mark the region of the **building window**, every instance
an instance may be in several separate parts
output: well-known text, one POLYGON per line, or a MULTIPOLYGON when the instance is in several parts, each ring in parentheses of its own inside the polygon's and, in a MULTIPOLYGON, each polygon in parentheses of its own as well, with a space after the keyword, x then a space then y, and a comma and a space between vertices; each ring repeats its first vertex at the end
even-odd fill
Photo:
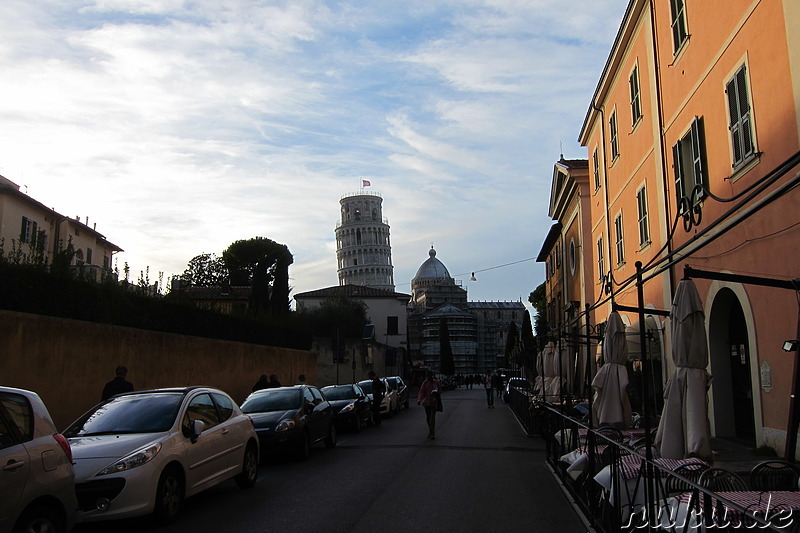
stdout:
POLYGON ((561 265, 561 254, 560 243, 557 243, 556 246, 555 253, 555 257, 556 269, 560 269, 561 265))
POLYGON ((754 156, 755 150, 753 139, 752 122, 748 88, 746 66, 742 65, 733 77, 727 84, 726 89, 730 118, 729 127, 731 134, 733 158, 733 167, 737 168, 741 166, 754 156))
POLYGON ((601 185, 600 168, 598 152, 598 148, 595 148, 593 154, 594 181, 595 185, 595 190, 599 189, 601 185))
POLYGON ((23 216, 21 225, 20 242, 23 243, 32 243, 36 239, 37 235, 37 230, 38 228, 37 223, 23 216))
POLYGON ((398 335, 399 328, 398 325, 398 316, 387 316, 387 335, 398 335))
POLYGON ((688 37, 685 8, 684 0, 670 0, 672 21, 672 30, 674 53, 678 52, 688 37))
POLYGON ((619 156, 618 137, 618 130, 617 125, 616 110, 611 115, 609 121, 610 137, 612 160, 614 160, 619 156))
POLYGON ((602 235, 597 242, 597 260, 599 279, 601 280, 604 278, 605 268, 604 264, 603 241, 602 235))
POLYGON ((706 183, 703 159, 704 144, 702 119, 697 117, 693 121, 689 132, 673 146, 673 162, 676 186, 675 188, 679 212, 683 214, 693 205, 697 203, 705 196, 704 187, 706 183))
POLYGON ((569 250, 569 259, 570 273, 574 276, 576 269, 576 248, 574 240, 571 240, 569 250))
POLYGON ((87 247, 86 258, 86 264, 92 265, 92 249, 87 247))
POLYGON ((624 255, 624 245, 623 230, 622 215, 621 213, 616 216, 615 221, 616 248, 617 258, 617 264, 620 265, 624 264, 625 260, 624 255))
POLYGON ((639 242, 640 246, 644 246, 650 242, 648 216, 646 196, 646 187, 642 186, 637 192, 638 223, 639 229, 639 242))
POLYGON ((640 90, 638 70, 638 65, 634 67, 629 80, 631 104, 632 120, 632 125, 635 126, 642 116, 641 109, 640 90))

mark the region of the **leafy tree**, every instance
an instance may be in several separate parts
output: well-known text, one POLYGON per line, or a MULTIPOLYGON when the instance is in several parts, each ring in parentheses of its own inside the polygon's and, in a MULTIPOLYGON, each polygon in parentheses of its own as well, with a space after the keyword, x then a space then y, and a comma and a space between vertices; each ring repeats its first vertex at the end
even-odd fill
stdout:
POLYGON ((311 309, 301 309, 298 314, 306 321, 313 335, 319 337, 331 337, 331 332, 337 329, 346 338, 355 338, 360 339, 363 333, 364 327, 369 322, 366 305, 360 300, 344 296, 335 296, 322 301, 319 306, 311 309))
POLYGON ((455 367, 448 326, 446 319, 442 318, 440 321, 439 333, 440 349, 440 372, 446 376, 452 376, 455 372, 455 367))
POLYGON ((227 282, 230 278, 228 270, 222 257, 212 254, 205 253, 196 256, 190 260, 186 268, 181 277, 182 280, 194 286, 208 287, 221 285, 227 282))
POLYGON ((529 300, 536 312, 535 323, 535 335, 541 339, 547 335, 548 331, 546 312, 547 305, 546 298, 546 289, 544 281, 534 291, 530 293, 529 300))
POLYGON ((536 342, 531 323, 530 313, 526 310, 523 316, 523 319, 521 333, 522 348, 520 352, 520 364, 526 367, 532 365, 535 360, 536 355, 538 351, 536 342))
POLYGON ((293 257, 286 245, 279 244, 265 237, 256 237, 251 239, 234 241, 221 255, 229 272, 232 285, 250 285, 252 289, 251 307, 255 312, 266 311, 276 314, 289 313, 289 303, 288 268, 293 262, 293 257))
POLYGON ((504 366, 507 366, 508 362, 514 359, 519 346, 519 332, 515 322, 512 321, 509 325, 507 332, 506 344, 504 353, 505 357, 505 362, 504 366))

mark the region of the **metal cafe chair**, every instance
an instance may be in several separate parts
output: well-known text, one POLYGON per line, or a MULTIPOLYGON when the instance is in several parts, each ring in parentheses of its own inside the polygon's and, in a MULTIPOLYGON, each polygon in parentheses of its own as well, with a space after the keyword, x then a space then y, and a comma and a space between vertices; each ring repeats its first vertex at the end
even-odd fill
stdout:
POLYGON ((665 489, 667 495, 679 494, 693 490, 693 487, 677 476, 680 476, 696 484, 700 484, 699 480, 702 474, 710 468, 706 463, 695 462, 697 463, 688 463, 678 466, 667 479, 665 489))
POLYGON ((778 459, 764 461, 754 466, 750 474, 750 485, 753 490, 770 491, 794 491, 798 490, 798 481, 800 478, 800 467, 792 463, 778 459))
POLYGON ((720 468, 709 468, 702 473, 698 481, 699 485, 714 492, 741 491, 745 491, 749 490, 746 482, 734 472, 720 468))

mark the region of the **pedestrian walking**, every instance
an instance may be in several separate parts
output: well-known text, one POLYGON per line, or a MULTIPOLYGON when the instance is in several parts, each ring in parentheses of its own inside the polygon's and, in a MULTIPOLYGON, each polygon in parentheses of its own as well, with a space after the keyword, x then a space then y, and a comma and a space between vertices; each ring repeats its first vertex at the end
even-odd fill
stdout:
POLYGON ((295 384, 296 385, 306 385, 307 383, 305 374, 300 374, 295 384))
POLYGON ((492 376, 492 383, 498 397, 502 396, 501 395, 503 384, 503 380, 502 376, 498 373, 494 373, 492 376))
POLYGON ((262 374, 259 379, 252 388, 252 393, 258 390, 265 389, 270 387, 269 382, 268 376, 266 374, 262 374))
POLYGON ((487 397, 487 403, 489 409, 494 407, 493 381, 491 372, 487 371, 483 379, 483 383, 487 397))
POLYGON ((441 384, 435 377, 431 371, 427 371, 425 380, 420 387, 418 394, 417 403, 423 405, 425 411, 427 424, 429 430, 428 439, 435 439, 435 422, 436 412, 442 410, 441 392, 442 388, 441 384))
POLYGON ((126 380, 128 369, 124 366, 121 365, 116 367, 115 373, 116 377, 112 380, 105 384, 101 396, 101 400, 105 400, 117 394, 134 391, 134 387, 132 383, 126 380))
POLYGON ((369 371, 368 376, 372 381, 372 393, 373 397, 371 406, 373 415, 374 424, 380 427, 381 423, 380 405, 381 406, 386 389, 386 387, 382 379, 380 379, 374 371, 369 371))
POLYGON ((277 388, 281 387, 281 383, 278 380, 278 378, 276 374, 271 374, 270 376, 270 380, 267 388, 277 388))

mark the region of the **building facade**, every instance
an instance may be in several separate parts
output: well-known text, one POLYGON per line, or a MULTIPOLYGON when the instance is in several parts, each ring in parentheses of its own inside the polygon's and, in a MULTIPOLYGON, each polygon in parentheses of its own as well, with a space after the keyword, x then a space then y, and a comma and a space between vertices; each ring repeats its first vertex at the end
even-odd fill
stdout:
MULTIPOLYGON (((704 304, 709 349, 711 382, 709 412, 713 436, 735 438, 786 453, 787 434, 796 432, 798 419, 789 420, 794 388, 794 356, 780 350, 785 340, 797 338, 798 311, 795 281, 799 274, 797 243, 800 238, 800 189, 800 23, 800 4, 793 0, 756 0, 718 4, 696 0, 630 0, 578 138, 588 150, 593 265, 586 265, 584 289, 588 301, 597 301, 590 313, 591 324, 603 323, 613 306, 637 307, 640 295, 645 306, 647 336, 661 353, 670 354, 670 320, 662 314, 669 309, 677 282, 685 276, 694 279, 704 304)), ((667 378, 673 369, 672 359, 665 355, 658 363, 662 375, 667 378)), ((638 332, 638 314, 623 311, 623 320, 638 332)))
POLYGON ((94 226, 90 227, 87 220, 82 222, 80 217, 73 219, 59 213, 22 192, 18 185, 0 175, 0 240, 4 257, 21 262, 39 262, 51 264, 56 255, 71 245, 74 253, 69 263, 87 278, 98 280, 104 275, 110 275, 113 267, 113 254, 123 251, 120 247, 108 241, 94 226))
POLYGON ((589 266, 594 264, 594 248, 591 244, 592 227, 591 210, 592 189, 589 179, 589 160, 564 160, 563 155, 554 166, 548 214, 554 221, 537 257, 537 261, 543 263, 546 269, 545 286, 547 321, 555 345, 560 352, 562 361, 567 361, 571 370, 568 374, 569 390, 580 394, 588 383, 587 374, 591 373, 592 365, 587 365, 596 355, 593 345, 586 346, 584 331, 587 318, 579 319, 587 304, 593 302, 595 293, 594 280, 587 278, 589 266))
POLYGON ((521 302, 469 302, 466 290, 450 274, 446 267, 436 256, 436 252, 432 246, 427 260, 422 263, 411 283, 412 292, 408 307, 408 338, 409 354, 414 368, 440 371, 441 359, 441 334, 446 323, 455 366, 455 374, 475 374, 505 366, 505 349, 510 322, 515 322, 517 331, 521 331, 525 308, 521 302))

